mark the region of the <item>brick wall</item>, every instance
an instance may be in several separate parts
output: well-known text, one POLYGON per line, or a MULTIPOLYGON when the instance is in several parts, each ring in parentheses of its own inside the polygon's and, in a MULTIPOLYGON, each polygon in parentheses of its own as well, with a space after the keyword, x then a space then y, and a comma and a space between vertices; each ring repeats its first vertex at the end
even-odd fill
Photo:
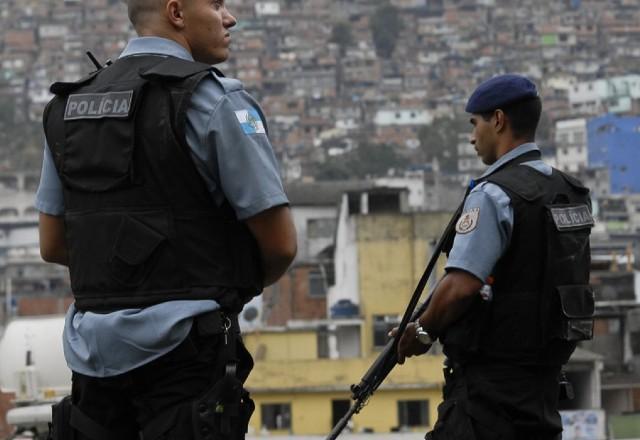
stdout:
POLYGON ((64 314, 69 306, 73 301, 72 297, 52 297, 24 297, 19 299, 18 304, 18 316, 25 316, 48 315, 59 314, 64 314))
POLYGON ((12 428, 7 424, 6 419, 6 415, 9 409, 11 409, 13 406, 11 402, 15 398, 15 394, 11 393, 4 393, 0 391, 0 439, 8 438, 9 434, 12 432, 12 428))
POLYGON ((309 292, 309 272, 315 268, 302 266, 295 269, 291 275, 292 280, 291 283, 293 293, 292 318, 298 320, 325 319, 327 315, 326 310, 326 295, 321 297, 317 296, 311 296, 309 292))
POLYGON ((300 265, 291 269, 273 286, 267 288, 263 294, 263 308, 265 315, 265 324, 269 326, 283 326, 290 320, 325 319, 327 315, 326 304, 326 296, 317 297, 309 295, 309 273, 315 266, 300 265))

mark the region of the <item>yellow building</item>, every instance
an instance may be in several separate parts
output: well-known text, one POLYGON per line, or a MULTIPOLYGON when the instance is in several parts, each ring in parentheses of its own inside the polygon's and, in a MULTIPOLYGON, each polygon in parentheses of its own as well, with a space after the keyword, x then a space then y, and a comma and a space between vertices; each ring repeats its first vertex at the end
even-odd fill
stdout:
MULTIPOLYGON (((251 421, 251 428, 256 433, 267 431, 275 434, 318 435, 327 434, 335 423, 347 410, 350 403, 350 384, 358 383, 387 341, 387 331, 398 323, 431 254, 431 249, 441 234, 451 213, 409 213, 406 208, 406 191, 396 189, 378 188, 374 190, 347 193, 343 197, 338 216, 334 255, 335 283, 327 291, 328 318, 311 321, 290 321, 283 327, 254 330, 244 335, 245 343, 257 362, 247 384, 256 403, 256 411, 251 421)), ((354 417, 352 430, 384 433, 400 430, 426 432, 436 419, 437 406, 441 400, 443 358, 435 346, 432 354, 411 359, 404 365, 396 367, 360 414, 354 417)), ((441 260, 437 274, 443 273, 441 260)))

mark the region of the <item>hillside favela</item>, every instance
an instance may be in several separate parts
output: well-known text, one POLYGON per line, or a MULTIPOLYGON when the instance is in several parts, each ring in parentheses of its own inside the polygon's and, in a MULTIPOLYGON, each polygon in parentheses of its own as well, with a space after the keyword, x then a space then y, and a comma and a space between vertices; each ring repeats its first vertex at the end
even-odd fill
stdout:
MULTIPOLYGON (((257 406, 249 424, 249 438, 326 436, 351 405, 350 384, 357 384, 389 340, 388 332, 398 324, 442 232, 463 197, 468 183, 486 170, 470 141, 469 115, 464 110, 468 97, 482 81, 505 72, 525 75, 536 83, 544 107, 536 138, 545 162, 580 179, 590 189, 595 223, 591 235, 591 281, 596 296, 593 339, 581 342, 564 369, 576 396, 560 403, 565 439, 640 439, 640 44, 640 0, 226 0, 226 6, 236 17, 229 60, 217 66, 227 77, 239 79, 262 107, 297 231, 298 255, 284 276, 245 306, 240 318, 244 341, 256 364, 246 384, 257 406)), ((134 33, 122 0, 0 0, 0 439, 46 438, 47 407, 70 392, 71 376, 62 353, 63 315, 73 301, 67 267, 43 262, 40 256, 35 192, 39 184, 44 141, 42 115, 54 80, 75 81, 96 69, 85 53, 89 50, 100 63, 116 59, 134 33)), ((442 347, 437 342, 428 353, 396 366, 365 407, 348 423, 344 437, 420 439, 436 422, 444 384, 442 347)), ((424 292, 423 301, 443 274, 446 258, 441 256, 424 292)))

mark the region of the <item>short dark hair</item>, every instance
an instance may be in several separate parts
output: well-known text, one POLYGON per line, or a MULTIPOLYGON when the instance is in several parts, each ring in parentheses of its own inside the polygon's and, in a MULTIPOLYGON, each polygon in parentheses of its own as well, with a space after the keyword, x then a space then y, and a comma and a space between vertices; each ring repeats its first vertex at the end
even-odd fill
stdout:
POLYGON ((124 0, 128 8, 128 15, 131 22, 134 26, 138 25, 144 15, 155 11, 159 9, 162 4, 162 0, 124 0))
MULTIPOLYGON (((532 98, 510 104, 500 108, 508 118, 513 134, 518 138, 530 140, 534 140, 536 131, 540 120, 542 108, 541 98, 537 97, 532 98)), ((486 122, 492 117, 494 111, 480 114, 486 122)))

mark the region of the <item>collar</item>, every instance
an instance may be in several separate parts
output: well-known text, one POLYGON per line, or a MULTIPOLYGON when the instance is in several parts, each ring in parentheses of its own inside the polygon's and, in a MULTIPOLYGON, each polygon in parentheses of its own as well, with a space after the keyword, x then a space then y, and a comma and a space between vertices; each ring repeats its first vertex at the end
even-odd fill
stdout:
POLYGON ((176 41, 160 37, 137 37, 130 40, 121 54, 119 58, 122 58, 128 56, 146 54, 155 54, 171 56, 190 61, 194 61, 193 57, 189 51, 178 43, 176 41))
POLYGON ((538 146, 533 142, 522 144, 521 145, 508 152, 501 157, 484 172, 480 178, 480 179, 486 177, 505 164, 523 155, 532 151, 540 151, 538 146))

